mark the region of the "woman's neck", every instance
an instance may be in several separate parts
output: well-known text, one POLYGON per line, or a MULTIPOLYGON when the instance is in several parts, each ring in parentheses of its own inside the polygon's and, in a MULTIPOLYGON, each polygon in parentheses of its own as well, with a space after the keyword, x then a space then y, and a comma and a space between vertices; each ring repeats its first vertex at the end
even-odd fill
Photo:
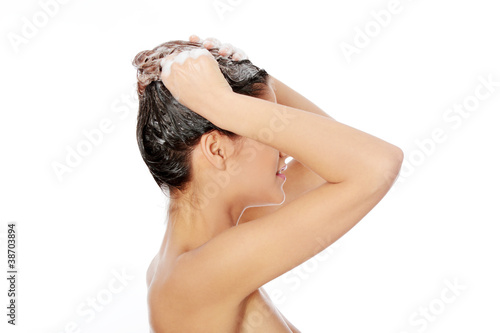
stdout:
POLYGON ((169 208, 167 226, 162 247, 169 247, 168 251, 179 252, 184 252, 192 250, 201 246, 208 241, 222 232, 236 225, 243 212, 245 207, 242 205, 236 206, 232 201, 233 206, 228 205, 229 202, 219 197, 212 200, 202 207, 193 207, 190 200, 182 199, 172 199, 169 208))

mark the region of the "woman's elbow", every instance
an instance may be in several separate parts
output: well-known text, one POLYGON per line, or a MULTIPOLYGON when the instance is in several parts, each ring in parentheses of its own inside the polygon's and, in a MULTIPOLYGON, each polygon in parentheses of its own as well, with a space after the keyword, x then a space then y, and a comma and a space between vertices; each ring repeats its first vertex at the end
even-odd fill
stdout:
POLYGON ((392 146, 390 151, 388 153, 384 163, 380 166, 379 170, 379 174, 378 176, 381 181, 381 185, 384 187, 391 187, 394 183, 398 176, 404 160, 404 154, 403 150, 396 146, 392 146))

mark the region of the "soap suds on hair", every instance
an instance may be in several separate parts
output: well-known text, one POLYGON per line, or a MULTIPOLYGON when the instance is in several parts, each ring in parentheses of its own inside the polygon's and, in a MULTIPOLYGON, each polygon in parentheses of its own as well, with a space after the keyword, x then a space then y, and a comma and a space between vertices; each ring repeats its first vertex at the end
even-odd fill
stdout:
POLYGON ((187 51, 179 52, 175 57, 168 57, 162 60, 161 63, 162 72, 164 73, 166 78, 170 73, 172 64, 175 62, 182 65, 188 58, 198 59, 197 58, 202 55, 212 55, 207 49, 198 48, 187 51))

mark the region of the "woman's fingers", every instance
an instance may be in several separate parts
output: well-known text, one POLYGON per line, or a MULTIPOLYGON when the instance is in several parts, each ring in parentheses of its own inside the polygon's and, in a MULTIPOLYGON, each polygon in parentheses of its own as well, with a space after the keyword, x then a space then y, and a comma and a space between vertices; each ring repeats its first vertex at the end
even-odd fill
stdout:
POLYGON ((173 63, 175 59, 180 52, 175 52, 171 54, 162 59, 161 64, 160 62, 161 70, 161 77, 163 80, 167 78, 170 74, 170 70, 173 63))
POLYGON ((219 50, 219 54, 229 57, 230 56, 234 53, 235 47, 228 43, 223 43, 225 44, 222 44, 219 50))
POLYGON ((196 35, 192 35, 189 37, 189 41, 192 42, 197 42, 202 44, 205 48, 209 50, 215 48, 220 48, 221 44, 222 44, 218 39, 210 37, 204 40, 199 37, 196 35))
POLYGON ((189 41, 192 42, 199 42, 201 41, 200 37, 199 37, 196 35, 192 35, 189 37, 189 41))
POLYGON ((247 54, 246 56, 245 52, 238 48, 236 48, 235 51, 232 56, 233 60, 239 61, 241 60, 248 59, 247 54))
POLYGON ((221 43, 218 39, 210 37, 204 40, 196 35, 192 35, 188 38, 192 42, 197 42, 201 43, 206 49, 210 50, 215 48, 219 49, 218 53, 223 56, 228 57, 232 57, 233 60, 238 61, 243 60, 248 58, 245 52, 229 43, 221 43))
POLYGON ((204 41, 203 42, 203 46, 209 50, 215 48, 220 48, 221 44, 222 44, 218 39, 214 38, 208 38, 204 41))
POLYGON ((171 66, 175 63, 182 65, 186 59, 191 58, 195 59, 202 55, 212 55, 205 49, 192 49, 192 50, 174 53, 164 58, 161 63, 162 73, 162 78, 165 79, 170 75, 171 70, 171 66))
POLYGON ((236 61, 238 61, 242 60, 242 58, 241 54, 237 53, 235 53, 232 55, 232 59, 236 61))
POLYGON ((187 51, 171 54, 162 59, 161 66, 161 80, 170 93, 177 101, 193 111, 211 121, 213 115, 204 113, 212 110, 205 106, 211 103, 216 103, 217 96, 221 96, 233 92, 231 87, 223 75, 216 60, 210 51, 204 48, 197 47, 187 51))

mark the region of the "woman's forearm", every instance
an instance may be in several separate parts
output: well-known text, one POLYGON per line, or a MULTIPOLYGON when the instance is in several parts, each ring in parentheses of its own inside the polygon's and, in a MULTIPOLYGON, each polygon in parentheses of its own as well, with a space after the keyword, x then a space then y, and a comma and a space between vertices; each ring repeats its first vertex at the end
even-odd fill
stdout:
POLYGON ((313 113, 333 119, 333 118, 313 103, 299 93, 276 78, 270 75, 268 81, 269 84, 273 89, 276 95, 277 103, 313 113))
POLYGON ((381 181, 392 182, 398 174, 391 175, 392 170, 399 170, 402 159, 402 152, 399 148, 376 137, 326 117, 295 108, 270 102, 265 100, 234 93, 229 93, 219 97, 216 103, 210 103, 214 113, 218 114, 215 124, 223 128, 273 147, 295 158, 315 172, 328 182, 337 183, 349 180, 355 180, 363 182, 369 186, 381 181))

